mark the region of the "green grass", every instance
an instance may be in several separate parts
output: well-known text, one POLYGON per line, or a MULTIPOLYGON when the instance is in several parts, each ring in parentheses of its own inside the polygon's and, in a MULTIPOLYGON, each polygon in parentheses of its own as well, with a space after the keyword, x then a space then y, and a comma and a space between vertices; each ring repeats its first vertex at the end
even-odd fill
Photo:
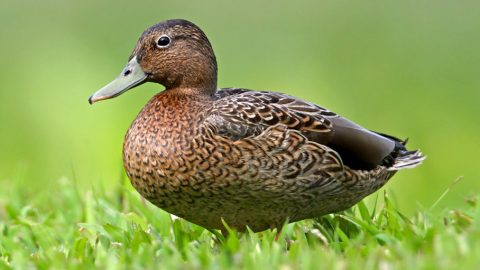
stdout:
POLYGON ((141 199, 128 183, 109 190, 92 190, 81 193, 72 182, 64 179, 48 194, 32 194, 18 189, 6 197, 9 201, 0 201, 0 269, 83 269, 87 268, 116 269, 318 269, 471 269, 480 264, 480 228, 476 220, 480 215, 476 197, 467 198, 464 208, 439 211, 428 209, 419 210, 413 217, 406 217, 398 211, 386 192, 368 208, 364 202, 345 212, 287 225, 283 229, 279 241, 274 241, 276 231, 257 233, 232 233, 225 239, 219 232, 211 232, 180 219, 175 218, 141 199))

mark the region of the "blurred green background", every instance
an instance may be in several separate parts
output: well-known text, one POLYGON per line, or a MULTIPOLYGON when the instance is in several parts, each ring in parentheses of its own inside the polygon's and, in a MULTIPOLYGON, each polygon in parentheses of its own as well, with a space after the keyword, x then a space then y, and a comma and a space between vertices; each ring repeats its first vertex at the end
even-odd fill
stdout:
POLYGON ((123 1, 27 1, 0 0, 0 127, 0 200, 8 200, 8 193, 21 188, 32 194, 49 194, 60 178, 65 177, 85 188, 101 186, 111 187, 122 174, 121 155, 123 136, 137 113, 151 96, 162 89, 160 85, 146 84, 116 99, 90 106, 86 101, 89 95, 115 77, 122 69, 139 36, 146 27, 168 18, 184 18, 193 21, 205 31, 213 45, 218 59, 220 87, 239 87, 280 91, 316 102, 369 128, 403 138, 410 137, 410 148, 421 148, 429 159, 417 169, 402 171, 387 186, 394 194, 403 211, 412 211, 420 205, 428 208, 459 175, 465 177, 442 202, 441 206, 454 206, 462 203, 464 196, 477 192, 480 185, 479 153, 480 149, 480 1, 270 1, 123 1))

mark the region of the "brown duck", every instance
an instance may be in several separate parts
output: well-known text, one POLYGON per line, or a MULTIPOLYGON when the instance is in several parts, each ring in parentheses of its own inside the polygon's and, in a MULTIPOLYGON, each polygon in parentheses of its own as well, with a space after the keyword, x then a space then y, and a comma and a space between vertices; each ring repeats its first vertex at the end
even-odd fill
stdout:
POLYGON ((244 230, 248 225, 254 232, 280 226, 286 221, 293 222, 347 209, 385 184, 398 170, 417 166, 425 159, 419 151, 406 151, 405 142, 390 136, 370 131, 318 105, 282 93, 241 89, 217 89, 217 63, 210 42, 200 28, 187 20, 167 20, 149 28, 143 33, 131 55, 125 68, 115 80, 91 96, 90 103, 115 97, 145 82, 155 82, 163 85, 165 90, 154 96, 138 115, 126 135, 123 147, 123 159, 126 172, 136 190, 153 204, 175 215, 209 229, 224 229, 222 219, 233 228, 244 230))

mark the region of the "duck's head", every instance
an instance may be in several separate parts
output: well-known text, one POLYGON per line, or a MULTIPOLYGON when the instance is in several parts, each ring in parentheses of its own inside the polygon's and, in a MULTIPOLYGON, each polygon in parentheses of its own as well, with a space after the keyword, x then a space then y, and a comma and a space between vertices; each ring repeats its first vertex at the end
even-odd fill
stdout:
POLYGON ((209 41, 201 29, 189 21, 183 20, 166 20, 146 29, 139 39, 125 67, 117 78, 93 94, 88 100, 92 104, 98 101, 112 98, 118 96, 126 91, 146 82, 154 82, 162 84, 167 90, 189 92, 196 94, 213 95, 216 89, 217 73, 217 66, 215 56, 209 41))

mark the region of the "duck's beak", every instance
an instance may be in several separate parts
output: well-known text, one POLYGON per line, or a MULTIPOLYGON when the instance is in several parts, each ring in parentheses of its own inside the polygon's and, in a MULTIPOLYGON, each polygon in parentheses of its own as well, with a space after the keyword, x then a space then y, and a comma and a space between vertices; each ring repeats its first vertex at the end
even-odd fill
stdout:
POLYGON ((143 71, 135 55, 128 63, 124 69, 118 77, 108 84, 93 94, 89 99, 89 103, 92 104, 99 101, 116 97, 120 95, 128 90, 133 88, 145 82, 147 78, 147 74, 143 71))

